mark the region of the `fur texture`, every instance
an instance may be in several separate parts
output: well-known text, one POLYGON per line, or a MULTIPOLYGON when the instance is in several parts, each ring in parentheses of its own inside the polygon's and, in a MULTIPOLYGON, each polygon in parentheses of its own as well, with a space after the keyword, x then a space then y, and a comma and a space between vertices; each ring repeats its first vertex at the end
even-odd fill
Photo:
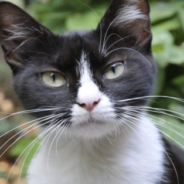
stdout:
POLYGON ((52 141, 54 138, 56 132, 53 131, 51 137, 48 142, 44 142, 39 153, 32 161, 29 171, 28 183, 33 184, 48 184, 52 183, 57 184, 66 184, 70 183, 81 184, 133 184, 137 183, 146 184, 153 184, 160 183, 163 179, 164 167, 160 164, 164 162, 164 152, 160 135, 149 119, 141 118, 138 126, 127 127, 126 130, 120 130, 111 134, 110 136, 101 138, 102 139, 89 140, 87 135, 86 139, 68 137, 68 132, 59 138, 59 144, 56 148, 55 139, 54 144, 52 141))
POLYGON ((0 2, 0 41, 5 55, 5 59, 12 69, 14 78, 13 85, 22 103, 27 110, 40 110, 32 114, 39 120, 40 132, 39 137, 41 141, 40 150, 30 164, 28 175, 28 184, 130 184, 177 184, 183 184, 183 162, 178 153, 168 142, 163 139, 157 128, 141 108, 147 105, 148 98, 143 98, 152 94, 156 72, 156 65, 152 57, 151 46, 152 35, 150 30, 149 7, 149 0, 113 0, 99 24, 97 29, 88 31, 75 31, 59 35, 55 35, 18 7, 8 2, 0 2), (49 73, 52 85, 57 79, 55 74, 59 75, 64 81, 60 86, 55 87, 43 81, 43 75, 49 73), (109 79, 106 74, 107 70, 114 77, 109 79), (46 106, 48 110, 43 110, 46 106))

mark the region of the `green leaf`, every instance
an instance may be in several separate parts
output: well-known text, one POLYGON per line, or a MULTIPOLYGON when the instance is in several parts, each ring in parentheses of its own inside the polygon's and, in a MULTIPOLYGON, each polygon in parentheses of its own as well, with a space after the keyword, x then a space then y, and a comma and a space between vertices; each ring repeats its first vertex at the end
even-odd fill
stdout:
POLYGON ((99 17, 98 16, 94 16, 94 12, 88 12, 84 14, 80 14, 80 13, 72 15, 69 17, 68 18, 66 22, 66 26, 67 30, 79 30, 83 29, 84 30, 95 29, 97 26, 99 21, 99 17))
POLYGON ((160 68, 165 68, 167 65, 168 67, 169 61, 168 57, 169 59, 169 54, 168 53, 164 51, 159 51, 161 52, 154 52, 153 55, 155 59, 155 60, 160 68))
POLYGON ((167 2, 168 3, 161 2, 160 3, 152 4, 151 7, 151 12, 150 14, 152 23, 154 23, 161 20, 171 17, 175 14, 176 14, 178 8, 175 4, 177 3, 173 3, 167 2))
POLYGON ((177 112, 177 114, 174 114, 179 118, 184 118, 184 113, 183 115, 184 110, 184 106, 176 103, 171 103, 169 106, 169 110, 177 112))
POLYGON ((178 85, 184 85, 184 75, 180 76, 179 76, 172 81, 173 84, 178 85))
POLYGON ((181 24, 184 31, 184 8, 182 9, 180 9, 178 13, 180 21, 181 21, 181 24))
POLYGON ((171 19, 170 19, 166 21, 160 23, 155 26, 153 26, 153 29, 157 29, 157 28, 161 30, 171 30, 169 31, 179 29, 181 27, 180 22, 178 18, 173 18, 171 19))
POLYGON ((50 13, 40 14, 40 19, 41 19, 45 20, 43 19, 51 20, 51 21, 55 19, 57 20, 55 21, 58 21, 64 18, 66 18, 69 13, 70 12, 54 12, 50 13))
POLYGON ((158 45, 172 45, 174 43, 174 39, 172 35, 169 31, 165 30, 164 30, 158 26, 159 27, 154 27, 152 28, 153 38, 152 44, 153 46, 158 45))
POLYGON ((152 48, 154 56, 159 66, 162 68, 166 67, 169 63, 176 64, 180 64, 184 63, 184 51, 183 47, 174 45, 174 38, 172 34, 168 31, 165 31, 164 29, 157 26, 153 28, 153 44, 152 48))
MULTIPOLYGON (((175 78, 172 82, 172 84, 176 85, 180 90, 181 88, 182 93, 184 93, 184 75, 180 76, 179 76, 175 78)), ((184 111, 183 110, 183 112, 184 112, 184 111)))
POLYGON ((159 95, 162 90, 163 86, 164 81, 165 83, 165 79, 166 75, 165 77, 165 71, 164 71, 160 69, 158 72, 157 76, 156 85, 156 90, 154 94, 157 95, 159 95))
POLYGON ((18 155, 23 154, 24 156, 23 150, 25 150, 27 146, 31 144, 35 139, 35 136, 34 138, 32 137, 25 137, 16 142, 12 148, 9 152, 9 155, 12 156, 20 156, 18 155))
POLYGON ((184 49, 182 47, 178 46, 174 46, 170 47, 166 47, 168 48, 166 49, 169 54, 169 62, 173 64, 177 64, 179 65, 183 63, 184 63, 184 49))

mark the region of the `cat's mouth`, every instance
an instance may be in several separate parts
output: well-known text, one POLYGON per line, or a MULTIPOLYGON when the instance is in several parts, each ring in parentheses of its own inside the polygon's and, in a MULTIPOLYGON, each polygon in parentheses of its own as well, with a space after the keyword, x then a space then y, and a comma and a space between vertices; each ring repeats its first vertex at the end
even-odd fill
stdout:
POLYGON ((100 125, 104 124, 104 122, 96 119, 94 117, 90 116, 86 121, 80 123, 80 126, 87 126, 96 125, 100 125))

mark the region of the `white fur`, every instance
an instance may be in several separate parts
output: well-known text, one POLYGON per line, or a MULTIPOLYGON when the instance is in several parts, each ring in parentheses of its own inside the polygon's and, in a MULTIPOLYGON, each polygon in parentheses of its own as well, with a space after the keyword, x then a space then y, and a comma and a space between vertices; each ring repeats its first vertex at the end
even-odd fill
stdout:
POLYGON ((81 107, 77 104, 73 105, 72 112, 72 125, 68 131, 68 133, 72 136, 74 135, 80 137, 92 138, 96 137, 96 138, 107 134, 111 132, 117 128, 117 126, 116 122, 114 122, 116 115, 113 108, 112 107, 112 103, 107 96, 100 91, 98 87, 94 82, 92 78, 92 74, 90 70, 90 66, 87 60, 87 57, 85 53, 82 53, 80 64, 79 66, 80 70, 80 77, 81 75, 80 82, 79 80, 80 85, 77 96, 77 100, 79 103, 83 103, 89 101, 96 101, 100 100, 100 101, 97 105, 92 112, 89 113, 86 109, 81 107), (87 125, 85 126, 81 126, 85 124, 87 125), (89 124, 89 121, 93 121, 91 122, 89 124), (95 127, 98 126, 98 128, 95 127))
POLYGON ((31 184, 105 184, 155 184, 160 181, 164 170, 162 166, 164 152, 159 133, 150 120, 143 117, 137 123, 138 126, 131 127, 135 130, 130 129, 126 126, 126 132, 122 127, 118 134, 115 132, 110 135, 102 137, 98 139, 73 138, 74 139, 68 138, 67 133, 60 136, 58 147, 52 141, 55 136, 55 131, 52 135, 47 143, 43 143, 40 151, 32 161, 29 171, 28 183, 31 184))
POLYGON ((126 25, 131 23, 138 19, 145 19, 149 18, 144 14, 141 11, 136 4, 135 2, 134 5, 128 5, 124 6, 119 9, 116 17, 113 23, 114 26, 118 26, 118 25, 122 24, 126 25))
POLYGON ((90 71, 89 64, 86 57, 85 53, 82 53, 81 59, 80 70, 80 76, 81 74, 80 82, 80 86, 77 97, 77 101, 80 103, 82 103, 90 101, 99 101, 97 100, 101 99, 102 94, 99 90, 95 83, 93 81, 92 77, 92 73, 90 71))

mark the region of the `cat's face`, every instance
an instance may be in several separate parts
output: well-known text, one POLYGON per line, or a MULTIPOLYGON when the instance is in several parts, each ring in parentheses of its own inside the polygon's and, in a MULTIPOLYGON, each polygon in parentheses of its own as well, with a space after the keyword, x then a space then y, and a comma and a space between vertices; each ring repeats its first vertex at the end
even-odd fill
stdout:
POLYGON ((149 6, 147 0, 114 0, 99 24, 96 30, 88 31, 76 31, 60 35, 55 35, 46 28, 42 26, 24 12, 17 7, 9 3, 0 3, 0 39, 2 47, 5 53, 6 60, 13 70, 14 78, 14 87, 18 95, 26 109, 56 108, 52 110, 38 112, 34 115, 41 118, 52 114, 56 116, 47 122, 42 122, 43 126, 48 126, 53 124, 57 124, 59 128, 63 128, 67 129, 68 134, 86 137, 99 137, 110 133, 119 129, 126 122, 127 124, 129 115, 127 108, 130 106, 140 106, 146 104, 146 99, 134 100, 127 100, 130 99, 149 95, 151 93, 154 81, 155 71, 155 66, 151 52, 151 37, 149 15, 149 6))

